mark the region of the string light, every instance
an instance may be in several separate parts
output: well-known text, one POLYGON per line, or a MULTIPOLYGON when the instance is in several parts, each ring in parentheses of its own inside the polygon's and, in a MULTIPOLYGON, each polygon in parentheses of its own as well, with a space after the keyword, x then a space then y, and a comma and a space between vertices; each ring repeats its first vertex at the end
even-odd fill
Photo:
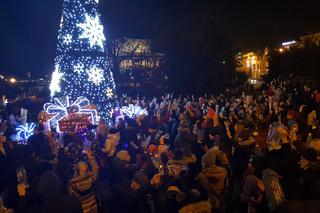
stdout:
POLYGON ((110 111, 114 108, 115 104, 114 97, 106 94, 106 88, 110 88, 113 95, 116 90, 113 74, 111 68, 111 61, 106 51, 105 38, 103 31, 103 27, 100 23, 100 16, 97 9, 97 2, 94 0, 64 0, 60 28, 58 33, 57 54, 55 59, 56 69, 57 73, 53 73, 50 89, 52 97, 68 96, 74 100, 81 96, 87 97, 92 104, 96 105, 97 110, 102 118, 109 122, 111 121, 110 111), (71 35, 71 44, 65 41, 67 35, 71 35))
POLYGON ((130 104, 129 106, 125 106, 120 109, 120 117, 128 116, 130 118, 138 117, 142 115, 148 115, 148 114, 147 110, 143 109, 138 105, 136 105, 130 104))

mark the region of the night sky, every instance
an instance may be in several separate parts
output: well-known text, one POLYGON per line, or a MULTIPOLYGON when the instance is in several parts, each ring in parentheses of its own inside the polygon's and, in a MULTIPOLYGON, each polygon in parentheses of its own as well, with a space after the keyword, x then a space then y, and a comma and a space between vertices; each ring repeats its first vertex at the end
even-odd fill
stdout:
MULTIPOLYGON (((218 25, 226 33, 233 44, 233 48, 240 48, 246 50, 259 49, 265 46, 274 45, 288 39, 294 39, 300 35, 310 33, 320 32, 320 13, 316 1, 280 0, 264 0, 260 1, 246 0, 238 1, 224 0, 137 0, 100 0, 100 9, 107 39, 112 39, 118 37, 147 38, 153 39, 154 45, 161 51, 165 52, 170 46, 161 41, 161 35, 172 35, 171 31, 179 24, 183 23, 188 25, 194 14, 210 13, 218 25)), ((34 77, 52 73, 55 53, 57 32, 62 9, 62 0, 0 0, 0 33, 0 74, 23 76, 27 72, 31 72, 34 77)))

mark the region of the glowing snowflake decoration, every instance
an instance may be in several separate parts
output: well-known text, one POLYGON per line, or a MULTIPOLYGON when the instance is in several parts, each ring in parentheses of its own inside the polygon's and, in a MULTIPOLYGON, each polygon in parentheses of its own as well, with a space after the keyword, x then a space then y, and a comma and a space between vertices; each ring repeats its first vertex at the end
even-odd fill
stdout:
POLYGON ((79 63, 73 66, 74 70, 74 72, 78 72, 76 73, 81 74, 84 70, 84 65, 81 63, 79 63))
POLYGON ((110 100, 111 97, 112 99, 113 93, 112 89, 108 87, 105 91, 107 96, 110 100))
POLYGON ((89 39, 90 46, 91 48, 95 45, 97 45, 103 48, 103 43, 106 39, 103 32, 103 27, 100 23, 99 18, 99 16, 97 16, 94 18, 93 18, 86 14, 85 17, 85 23, 77 24, 78 27, 82 28, 83 32, 79 37, 80 39, 87 38, 89 39))
POLYGON ((129 106, 125 106, 120 109, 120 114, 121 114, 120 116, 122 117, 127 116, 131 118, 140 117, 138 116, 144 115, 148 115, 148 114, 147 110, 141 108, 140 106, 131 104, 129 106))
POLYGON ((71 44, 72 42, 72 35, 70 34, 68 34, 64 36, 63 39, 63 43, 67 45, 71 44))
POLYGON ((61 86, 60 86, 62 75, 63 77, 63 73, 60 72, 59 64, 55 66, 55 70, 52 74, 52 77, 51 82, 49 87, 51 96, 54 96, 56 93, 61 91, 61 86))
POLYGON ((20 125, 16 128, 17 136, 17 140, 21 141, 24 140, 24 141, 28 140, 29 137, 34 134, 34 130, 36 126, 35 123, 31 122, 33 123, 27 123, 24 125, 20 125))
POLYGON ((89 75, 88 81, 90 81, 94 83, 96 85, 100 85, 101 82, 105 80, 103 70, 95 66, 91 68, 88 72, 88 77, 89 75))

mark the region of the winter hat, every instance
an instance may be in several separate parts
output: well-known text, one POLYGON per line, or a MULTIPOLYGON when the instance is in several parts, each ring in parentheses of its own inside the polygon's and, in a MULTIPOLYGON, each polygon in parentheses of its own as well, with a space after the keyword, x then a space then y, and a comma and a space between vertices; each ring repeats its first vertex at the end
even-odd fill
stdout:
POLYGON ((298 123, 294 120, 289 120, 287 124, 288 128, 291 130, 294 125, 298 125, 298 123))
POLYGON ((172 185, 168 187, 167 192, 173 191, 177 192, 181 192, 177 186, 172 185))
POLYGON ((134 181, 142 186, 144 186, 148 185, 149 181, 149 180, 146 174, 140 171, 139 171, 137 172, 136 172, 133 178, 134 181))
POLYGON ((119 130, 117 128, 113 127, 112 126, 109 130, 109 134, 115 134, 119 132, 119 130))
POLYGON ((181 192, 177 186, 169 186, 167 192, 167 199, 173 199, 177 201, 178 202, 180 202, 184 200, 186 196, 185 193, 181 192))
POLYGON ((125 150, 122 150, 118 152, 117 155, 116 155, 119 160, 129 162, 131 159, 131 157, 129 153, 125 150))
POLYGON ((301 153, 301 156, 308 161, 312 163, 316 161, 317 161, 317 153, 314 149, 310 148, 309 148, 305 150, 301 153))
POLYGON ((209 151, 205 153, 202 158, 202 165, 203 169, 209 168, 215 165, 216 159, 216 155, 212 152, 209 151))

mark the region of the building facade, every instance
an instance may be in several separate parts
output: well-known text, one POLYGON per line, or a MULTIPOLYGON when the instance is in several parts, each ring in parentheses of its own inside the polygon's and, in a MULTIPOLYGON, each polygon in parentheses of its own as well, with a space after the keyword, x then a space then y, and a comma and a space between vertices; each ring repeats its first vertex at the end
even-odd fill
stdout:
POLYGON ((252 52, 244 53, 245 54, 239 53, 236 57, 237 65, 236 70, 237 72, 241 72, 247 74, 250 79, 261 79, 261 77, 268 74, 269 70, 269 52, 268 48, 265 48, 262 54, 260 54, 256 52, 252 52))
POLYGON ((139 93, 143 92, 142 93, 150 91, 163 90, 167 87, 167 82, 168 78, 164 71, 164 54, 152 51, 151 40, 147 39, 138 39, 125 38, 121 39, 117 39, 113 42, 112 49, 113 57, 114 73, 116 77, 118 88, 121 92, 126 93, 132 91, 139 93))

